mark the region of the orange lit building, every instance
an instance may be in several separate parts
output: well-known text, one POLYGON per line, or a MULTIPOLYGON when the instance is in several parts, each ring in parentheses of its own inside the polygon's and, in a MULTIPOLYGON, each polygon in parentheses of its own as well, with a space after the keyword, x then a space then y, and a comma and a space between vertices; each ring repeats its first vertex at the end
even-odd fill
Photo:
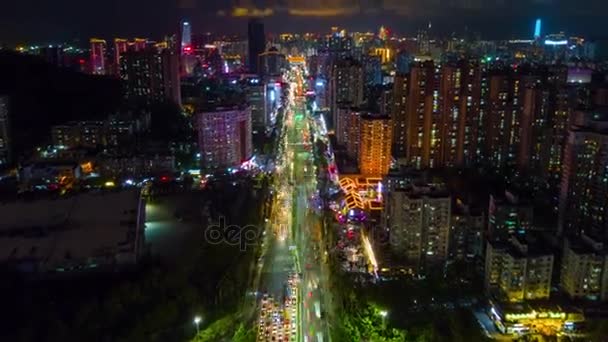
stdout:
POLYGON ((373 55, 378 56, 381 58, 381 63, 384 64, 388 63, 393 61, 394 57, 394 53, 392 49, 384 47, 385 48, 376 48, 372 50, 373 55))
POLYGON ((361 175, 372 176, 383 176, 387 174, 389 170, 391 161, 392 132, 392 122, 389 116, 383 116, 363 115, 360 119, 359 167, 361 175))

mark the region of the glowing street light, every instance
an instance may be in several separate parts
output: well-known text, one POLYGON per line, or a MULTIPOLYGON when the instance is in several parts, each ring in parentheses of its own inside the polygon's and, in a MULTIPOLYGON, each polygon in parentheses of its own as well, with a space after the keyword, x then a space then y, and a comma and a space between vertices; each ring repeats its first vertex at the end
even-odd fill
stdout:
POLYGON ((199 332, 199 325, 202 320, 203 319, 199 316, 195 316, 193 321, 196 326, 197 332, 197 336, 199 332))
POLYGON ((381 310, 379 313, 382 318, 383 324, 384 326, 386 323, 386 318, 388 315, 388 311, 384 310, 381 310))

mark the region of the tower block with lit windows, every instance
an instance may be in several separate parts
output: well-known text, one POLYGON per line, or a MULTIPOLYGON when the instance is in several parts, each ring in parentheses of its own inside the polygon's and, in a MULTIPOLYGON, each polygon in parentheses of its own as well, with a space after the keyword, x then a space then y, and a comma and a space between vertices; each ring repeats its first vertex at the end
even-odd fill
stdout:
POLYGON ((392 121, 389 116, 383 116, 366 114, 362 116, 360 122, 359 167, 361 174, 365 176, 383 176, 388 174, 391 162, 392 130, 392 121))

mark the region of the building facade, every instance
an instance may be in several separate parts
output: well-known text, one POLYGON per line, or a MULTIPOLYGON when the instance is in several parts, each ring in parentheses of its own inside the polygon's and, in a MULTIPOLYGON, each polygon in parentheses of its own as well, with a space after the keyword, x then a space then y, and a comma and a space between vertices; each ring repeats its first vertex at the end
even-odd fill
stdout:
POLYGON ((599 239, 583 234, 581 237, 572 237, 565 240, 563 251, 561 270, 560 285, 561 289, 571 298, 578 299, 584 299, 594 301, 604 301, 608 300, 608 255, 606 251, 604 243, 599 239))
POLYGON ((124 89, 126 98, 148 104, 159 101, 164 101, 168 100, 180 105, 181 103, 181 95, 179 73, 179 56, 169 49, 163 49, 160 51, 151 48, 149 49, 137 51, 133 50, 126 52, 121 59, 120 75, 124 85, 124 89))
MULTIPOLYGON (((559 233, 565 235, 585 233, 597 236, 608 237, 608 199, 606 195, 608 188, 608 123, 604 121, 591 122, 586 123, 586 127, 579 126, 574 128, 570 131, 567 143, 564 152, 564 159, 562 167, 562 175, 559 204, 559 233)), ((587 113, 593 118, 594 113, 587 113)))
POLYGON ((488 242, 486 248, 485 281, 485 287, 487 292, 496 296, 502 300, 510 302, 521 302, 525 300, 531 300, 548 299, 550 294, 552 274, 553 273, 554 257, 552 253, 537 248, 521 237, 513 237, 507 242, 488 242))
POLYGON ((348 105, 352 107, 359 107, 363 102, 364 98, 363 94, 364 84, 363 68, 359 62, 349 58, 341 60, 334 64, 332 68, 332 73, 329 85, 331 113, 333 117, 332 124, 332 128, 337 128, 337 109, 339 105, 348 105))
POLYGON ((248 62, 249 72, 257 74, 260 72, 259 65, 259 56, 265 51, 266 45, 264 28, 264 24, 259 19, 255 18, 249 21, 248 26, 248 62))
POLYGON ((91 73, 98 75, 106 75, 106 51, 107 47, 106 45, 106 41, 102 39, 92 38, 90 41, 90 57, 91 73))
POLYGON ((251 108, 247 107, 243 107, 223 108, 221 107, 211 111, 202 112, 196 115, 196 126, 198 134, 198 143, 201 155, 201 168, 204 170, 214 170, 238 166, 252 157, 252 135, 251 108))
POLYGON ((360 122, 359 159, 359 170, 361 174, 369 176, 382 176, 387 175, 391 165, 392 127, 392 123, 390 117, 386 116, 375 116, 367 114, 360 117, 360 122))
POLYGON ((451 198, 444 190, 428 186, 415 186, 411 187, 401 188, 389 192, 386 208, 387 221, 389 232, 389 239, 391 250, 398 259, 403 259, 413 273, 424 273, 431 270, 434 266, 441 267, 447 261, 449 249, 449 237, 451 221, 451 198))

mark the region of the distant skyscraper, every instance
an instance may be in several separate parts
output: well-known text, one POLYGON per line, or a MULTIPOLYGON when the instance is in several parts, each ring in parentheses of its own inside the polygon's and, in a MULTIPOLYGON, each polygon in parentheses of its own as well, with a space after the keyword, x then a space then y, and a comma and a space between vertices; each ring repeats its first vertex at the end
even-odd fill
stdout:
POLYGON ((540 18, 538 19, 536 19, 535 24, 534 35, 534 39, 539 39, 541 36, 542 22, 540 18))
POLYGON ((92 38, 90 40, 90 53, 91 73, 93 74, 102 75, 106 74, 106 64, 105 60, 106 56, 106 41, 102 39, 92 38))
POLYGON ((385 176, 389 170, 391 162, 392 128, 392 123, 389 116, 362 115, 360 123, 359 162, 360 173, 364 175, 373 176, 385 176))
POLYGON ((0 95, 0 166, 5 165, 11 162, 10 132, 9 111, 9 97, 7 96, 0 95))
POLYGON ((115 74, 118 75, 120 74, 120 59, 123 54, 128 51, 129 45, 128 41, 127 39, 119 38, 115 38, 114 41, 114 62, 115 74))
POLYGON ((192 29, 190 24, 188 21, 184 21, 182 24, 181 41, 181 53, 184 54, 191 54, 192 52, 192 29))
POLYGON ((135 38, 133 42, 129 44, 133 46, 134 51, 141 51, 146 49, 147 47, 147 39, 145 38, 135 38))
POLYGON ((56 46, 51 45, 47 46, 39 48, 39 55, 44 59, 50 64, 60 67, 64 67, 68 66, 67 59, 64 53, 64 49, 62 45, 56 46))
POLYGON ((249 21, 248 26, 248 63, 249 71, 253 73, 259 73, 259 55, 265 51, 265 47, 266 43, 265 40, 264 25, 258 18, 254 18, 249 21))

